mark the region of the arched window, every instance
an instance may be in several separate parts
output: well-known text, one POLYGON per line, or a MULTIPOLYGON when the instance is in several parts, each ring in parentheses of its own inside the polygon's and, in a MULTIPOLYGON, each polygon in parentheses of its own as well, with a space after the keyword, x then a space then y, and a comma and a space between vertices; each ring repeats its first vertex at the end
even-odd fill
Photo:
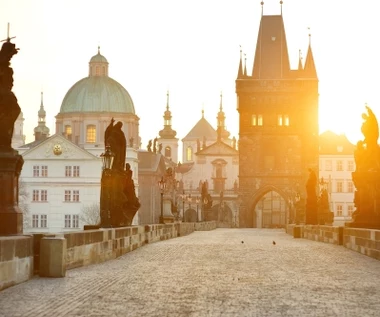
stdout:
POLYGON ((86 142, 89 143, 95 143, 96 141, 96 126, 94 125, 87 125, 86 134, 86 142))
POLYGON ((106 69, 104 65, 102 68, 102 75, 105 76, 106 74, 106 69))
POLYGON ((72 134, 72 129, 71 125, 65 125, 64 131, 65 135, 67 138, 67 139, 71 140, 72 134))
POLYGON ((96 66, 95 69, 95 75, 98 76, 100 75, 100 71, 99 66, 96 66))
POLYGON ((171 156, 171 148, 168 146, 166 146, 165 149, 165 157, 166 157, 170 158, 171 156))
POLYGON ((186 157, 187 161, 192 161, 193 157, 192 158, 193 154, 193 151, 191 146, 189 146, 188 148, 187 146, 186 153, 186 157))

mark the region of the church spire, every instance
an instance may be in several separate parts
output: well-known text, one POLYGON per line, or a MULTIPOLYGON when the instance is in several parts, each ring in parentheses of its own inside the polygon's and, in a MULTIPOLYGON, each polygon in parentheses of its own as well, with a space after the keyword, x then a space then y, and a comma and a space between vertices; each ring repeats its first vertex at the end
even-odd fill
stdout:
POLYGON ((318 79, 316 69, 312 51, 311 44, 311 40, 310 27, 309 30, 309 45, 305 63, 304 70, 304 77, 308 78, 317 79, 318 79))
POLYGON ((217 128, 218 140, 224 138, 222 139, 226 139, 229 137, 230 133, 226 130, 225 123, 225 118, 226 120, 225 114, 223 111, 223 96, 221 91, 220 96, 220 104, 219 111, 217 117, 217 128))
POLYGON ((48 129, 50 128, 46 127, 46 112, 44 108, 43 101, 43 92, 41 92, 41 101, 40 108, 38 112, 38 126, 34 128, 35 141, 46 139, 49 135, 50 130, 48 129))
POLYGON ((164 129, 159 131, 159 136, 164 139, 171 139, 175 138, 176 134, 176 131, 172 129, 172 123, 171 121, 172 117, 171 112, 169 109, 169 91, 167 91, 167 95, 166 110, 163 117, 164 119, 164 129))
POLYGON ((303 70, 302 59, 302 53, 300 48, 299 53, 299 57, 298 70, 303 70))
POLYGON ((243 73, 245 78, 247 75, 247 66, 246 68, 247 61, 246 54, 244 54, 244 72, 243 73))
POLYGON ((237 79, 239 79, 243 78, 243 72, 242 57, 242 50, 240 45, 240 59, 239 63, 238 72, 237 79))

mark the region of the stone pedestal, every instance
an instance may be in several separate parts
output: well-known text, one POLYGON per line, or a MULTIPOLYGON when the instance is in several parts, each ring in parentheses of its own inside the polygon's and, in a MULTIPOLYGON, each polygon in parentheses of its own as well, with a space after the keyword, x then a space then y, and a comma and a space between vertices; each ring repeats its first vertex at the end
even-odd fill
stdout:
POLYGON ((0 235, 6 235, 23 234, 23 216, 22 212, 18 207, 18 194, 19 196, 18 187, 19 189, 18 182, 20 173, 24 162, 22 157, 17 151, 11 150, 4 152, 0 152, 0 235))
POLYGON ((172 213, 172 201, 170 197, 164 195, 163 198, 163 222, 166 223, 173 223, 175 218, 173 214, 172 213))
POLYGON ((66 239, 62 236, 46 236, 41 239, 40 252, 40 266, 39 275, 42 277, 65 277, 66 271, 66 260, 67 244, 66 239))

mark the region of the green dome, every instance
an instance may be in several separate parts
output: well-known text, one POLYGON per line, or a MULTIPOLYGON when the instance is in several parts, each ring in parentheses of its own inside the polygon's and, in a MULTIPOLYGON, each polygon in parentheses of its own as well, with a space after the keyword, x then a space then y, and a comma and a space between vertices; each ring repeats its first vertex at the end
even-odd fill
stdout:
POLYGON ((90 63, 95 62, 100 63, 98 62, 108 63, 107 59, 102 55, 101 55, 99 51, 98 54, 93 56, 90 61, 90 63))
POLYGON ((107 76, 90 76, 79 81, 70 88, 64 98, 60 109, 60 113, 81 112, 118 112, 135 114, 134 104, 127 90, 120 84, 118 82, 107 76))

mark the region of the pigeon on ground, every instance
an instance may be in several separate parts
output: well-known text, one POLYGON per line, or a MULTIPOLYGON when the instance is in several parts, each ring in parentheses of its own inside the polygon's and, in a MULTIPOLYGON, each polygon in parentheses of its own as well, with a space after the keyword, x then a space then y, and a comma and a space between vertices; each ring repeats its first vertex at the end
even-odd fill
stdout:
POLYGON ((271 242, 274 244, 272 245, 276 245, 276 242, 275 241, 271 242))
POLYGON ((245 241, 241 241, 242 245, 244 242, 245 241))

